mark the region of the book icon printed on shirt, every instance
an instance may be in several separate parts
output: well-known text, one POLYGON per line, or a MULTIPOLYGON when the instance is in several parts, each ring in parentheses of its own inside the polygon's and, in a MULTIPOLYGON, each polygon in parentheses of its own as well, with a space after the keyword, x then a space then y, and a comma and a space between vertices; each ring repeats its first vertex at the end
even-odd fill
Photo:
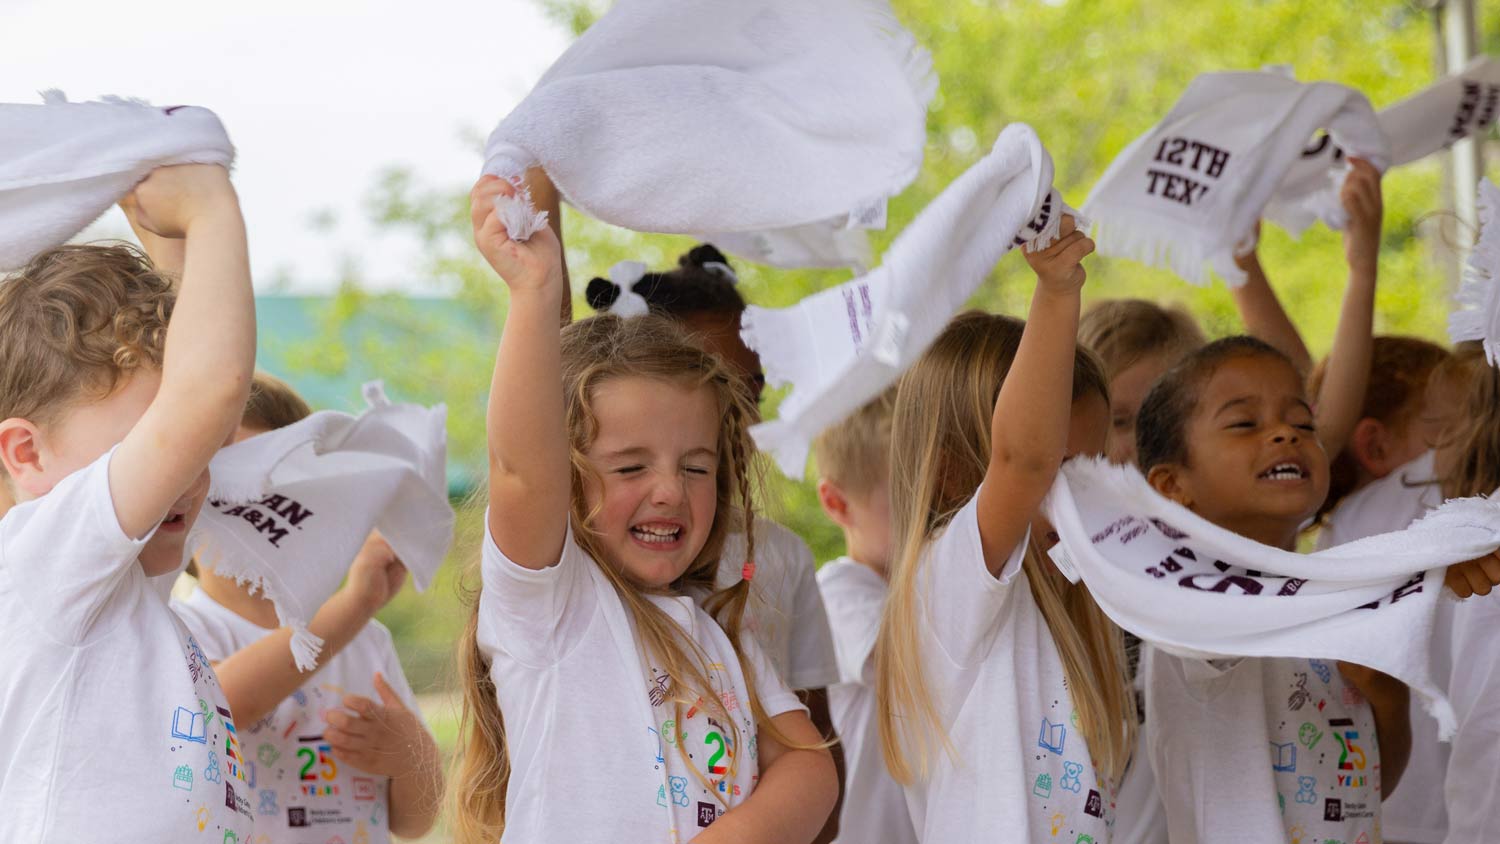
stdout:
POLYGON ((1296 768, 1296 746, 1292 742, 1284 743, 1270 742, 1271 754, 1274 770, 1280 772, 1294 772, 1296 768))
POLYGON ((171 730, 171 736, 176 739, 203 744, 207 744, 207 726, 206 721, 202 713, 198 711, 179 706, 174 712, 171 730))
POLYGON ((1038 746, 1060 756, 1063 752, 1066 736, 1066 728, 1064 724, 1052 722, 1044 716, 1042 720, 1038 742, 1038 746))

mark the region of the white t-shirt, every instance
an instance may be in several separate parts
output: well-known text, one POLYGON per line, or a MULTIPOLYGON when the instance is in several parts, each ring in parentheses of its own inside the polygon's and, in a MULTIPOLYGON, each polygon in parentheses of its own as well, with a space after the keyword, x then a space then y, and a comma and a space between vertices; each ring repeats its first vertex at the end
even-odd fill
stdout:
MULTIPOLYGON (((1493 592, 1489 596, 1466 599, 1453 606, 1452 645, 1455 662, 1448 691, 1456 709, 1458 728, 1451 745, 1451 758, 1444 778, 1448 827, 1444 844, 1468 844, 1500 841, 1500 644, 1496 638, 1500 628, 1500 595, 1493 592)), ((1397 790, 1397 796, 1408 786, 1409 768, 1397 790)))
MULTIPOLYGON (((373 620, 345 648, 322 665, 307 683, 254 725, 241 725, 240 733, 257 820, 257 844, 324 844, 337 838, 349 844, 384 844, 389 841, 389 778, 362 772, 332 755, 322 736, 326 726, 324 711, 341 708, 345 694, 360 695, 379 702, 372 678, 378 670, 411 710, 417 706, 396 655, 389 631, 373 620)), ((217 663, 273 632, 232 612, 198 589, 185 600, 171 605, 202 646, 209 659, 217 663)))
MULTIPOLYGON (((689 841, 723 809, 744 802, 758 777, 753 736, 742 735, 733 749, 724 729, 713 739, 704 727, 665 725, 654 705, 662 695, 637 644, 632 620, 610 582, 569 533, 558 564, 541 570, 529 570, 505 558, 488 533, 483 548, 478 643, 488 659, 504 721, 512 771, 506 796, 506 844, 661 842, 689 841), (729 749, 735 751, 736 767, 722 793, 705 799, 692 790, 697 777, 675 766, 683 746, 705 777, 722 778, 708 766, 727 767, 729 749)), ((676 609, 657 602, 676 620, 691 619, 684 631, 706 652, 722 700, 748 709, 748 686, 725 633, 698 605, 677 601, 676 609)), ((755 674, 756 689, 767 718, 803 708, 749 636, 742 645, 755 674)))
POLYGON ((1221 841, 1380 844, 1379 754, 1372 709, 1329 660, 1251 658, 1210 662, 1172 656, 1153 648, 1143 657, 1147 688, 1147 722, 1152 725, 1151 756, 1173 844, 1216 844, 1221 841))
MULTIPOLYGON (((812 553, 799 536, 772 520, 756 519, 756 569, 751 582, 752 595, 747 607, 745 623, 789 687, 795 690, 824 688, 838 681, 839 671, 827 615, 816 581, 816 567, 812 553)), ((726 539, 716 582, 717 588, 728 588, 741 581, 745 554, 744 535, 735 533, 726 539)))
POLYGON ((917 587, 922 616, 919 640, 926 682, 958 758, 938 749, 929 780, 906 787, 909 808, 921 841, 960 844, 1006 841, 1065 841, 1071 844, 1105 844, 1110 841, 1115 799, 1111 783, 1097 775, 1066 687, 1064 668, 1048 627, 1034 599, 1022 563, 1028 542, 1021 541, 997 578, 986 569, 979 533, 976 495, 926 548, 917 587))
MULTIPOLYGON (((1438 725, 1415 695, 1410 708, 1412 748, 1408 764, 1394 793, 1382 806, 1382 827, 1386 841, 1407 844, 1441 844, 1448 826, 1443 797, 1445 773, 1449 764, 1451 745, 1438 740, 1438 725)), ((1318 537, 1319 550, 1371 536, 1402 529, 1443 502, 1436 480, 1435 453, 1430 451, 1346 497, 1328 518, 1318 537)), ((1432 675, 1440 685, 1447 687, 1453 656, 1452 647, 1454 604, 1442 600, 1438 606, 1430 647, 1432 675)))
POLYGON ((879 735, 873 654, 887 592, 887 582, 874 571, 846 557, 827 563, 818 571, 817 580, 830 619, 839 666, 839 682, 828 689, 830 712, 844 750, 845 768, 844 796, 837 841, 847 844, 914 844, 918 842, 901 788, 888 774, 879 735))
POLYGON ((131 540, 120 527, 109 490, 108 467, 112 451, 62 481, 44 497, 14 506, 0 522, 0 707, 0 842, 7 844, 65 844, 104 840, 249 844, 253 831, 253 804, 235 726, 206 655, 149 582, 137 559, 146 540, 131 540))

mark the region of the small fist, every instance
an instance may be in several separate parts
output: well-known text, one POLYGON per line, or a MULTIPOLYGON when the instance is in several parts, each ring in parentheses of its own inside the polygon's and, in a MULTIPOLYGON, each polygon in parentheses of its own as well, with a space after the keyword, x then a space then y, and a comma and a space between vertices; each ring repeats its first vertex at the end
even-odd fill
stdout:
POLYGON ((374 682, 380 703, 362 696, 348 695, 343 700, 343 709, 331 710, 325 714, 327 724, 324 737, 336 757, 367 773, 395 778, 409 774, 435 756, 430 747, 434 741, 419 717, 408 708, 380 673, 375 673, 374 682))
POLYGON ((554 288, 561 294, 563 282, 561 250, 555 234, 545 225, 524 242, 517 242, 511 239, 495 208, 495 198, 502 196, 514 196, 516 189, 506 180, 487 174, 477 182, 471 191, 471 219, 476 245, 486 260, 512 291, 538 291, 554 288))
POLYGON ((386 540, 377 532, 371 532, 351 565, 348 576, 348 588, 355 591, 372 613, 385 606, 401 590, 406 578, 407 570, 386 540))
POLYGON ((1025 251, 1026 260, 1038 277, 1040 286, 1056 293, 1075 293, 1080 290, 1086 278, 1086 273, 1081 264, 1082 259, 1094 251, 1095 245, 1083 232, 1077 230, 1074 219, 1070 216, 1064 216, 1060 222, 1059 239, 1046 249, 1037 252, 1025 251))
POLYGON ((1500 584, 1500 550, 1479 558, 1449 566, 1445 576, 1445 585, 1460 598, 1466 598, 1476 594, 1483 596, 1489 595, 1495 585, 1500 584))
POLYGON ((217 207, 236 206, 237 199, 226 169, 219 165, 194 164, 161 167, 154 170, 120 203, 133 226, 164 238, 185 238, 191 224, 202 215, 217 207))
POLYGON ((1383 201, 1381 189, 1381 174, 1373 165, 1362 159, 1350 158, 1351 169, 1346 177, 1340 193, 1341 204, 1349 218, 1345 231, 1346 251, 1351 262, 1357 257, 1356 253, 1371 259, 1378 248, 1383 216, 1383 201))

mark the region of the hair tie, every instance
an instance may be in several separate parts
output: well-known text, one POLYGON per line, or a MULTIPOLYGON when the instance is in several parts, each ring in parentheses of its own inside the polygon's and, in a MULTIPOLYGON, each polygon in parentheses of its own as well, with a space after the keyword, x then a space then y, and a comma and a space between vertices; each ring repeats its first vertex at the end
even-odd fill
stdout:
POLYGON ((646 299, 635 291, 634 287, 645 275, 647 271, 646 265, 636 261, 621 261, 610 268, 608 284, 612 285, 618 293, 613 297, 600 297, 600 301, 605 303, 603 308, 596 307, 601 313, 607 313, 626 319, 647 315, 650 311, 650 306, 646 299))
POLYGON ((718 275, 733 284, 737 285, 738 281, 738 277, 734 270, 725 262, 717 261, 710 261, 702 264, 701 266, 704 270, 718 275))
POLYGON ((756 565, 753 559, 749 559, 742 565, 742 580, 747 581, 752 581, 756 569, 756 565))

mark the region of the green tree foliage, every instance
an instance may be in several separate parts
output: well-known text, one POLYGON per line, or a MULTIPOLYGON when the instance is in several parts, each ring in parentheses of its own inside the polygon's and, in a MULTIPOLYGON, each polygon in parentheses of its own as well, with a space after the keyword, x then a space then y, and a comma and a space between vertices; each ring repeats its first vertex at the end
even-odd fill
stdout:
MULTIPOLYGON (((891 203, 889 229, 875 234, 877 253, 943 188, 984 154, 1003 126, 1019 120, 1035 127, 1056 161, 1057 184, 1077 206, 1117 152, 1165 114, 1195 74, 1289 64, 1300 79, 1338 81, 1364 90, 1378 110, 1420 89, 1436 78, 1432 15, 1418 4, 1388 0, 1348 0, 1340 3, 1180 0, 896 0, 896 12, 933 55, 942 86, 928 117, 926 160, 917 182, 891 203)), ((351 354, 378 354, 385 377, 415 390, 404 397, 449 402, 454 459, 483 463, 483 400, 494 350, 492 335, 482 348, 462 347, 449 339, 473 340, 430 326, 401 325, 399 298, 369 296, 350 283, 333 304, 324 337, 305 354, 308 365, 333 366, 351 354), (392 315, 393 328, 378 350, 334 351, 339 333, 356 311, 372 307, 392 315)), ((1391 172, 1385 180, 1386 209, 1377 330, 1440 338, 1448 307, 1446 269, 1426 218, 1444 211, 1442 164, 1438 156, 1391 172)), ((426 248, 428 280, 434 291, 451 292, 489 329, 498 332, 507 302, 503 286, 482 263, 469 240, 466 185, 420 185, 407 172, 393 171, 382 178, 370 197, 370 212, 383 226, 417 237, 426 248)), ((1268 273, 1316 355, 1330 345, 1345 273, 1339 235, 1317 226, 1297 241, 1268 225, 1260 252, 1268 273)), ((1239 321, 1222 284, 1195 289, 1169 274, 1128 261, 1095 258, 1089 262, 1088 297, 1140 296, 1187 303, 1214 335, 1239 331, 1239 321)), ((685 238, 638 234, 609 227, 566 208, 564 215, 568 260, 576 289, 624 257, 664 267, 692 244, 685 238)), ((821 560, 839 553, 839 535, 820 515, 809 484, 773 480, 770 510, 809 540, 821 560)), ((848 277, 847 272, 781 271, 740 264, 743 291, 753 303, 781 307, 848 277)), ((1029 275, 1019 257, 1008 257, 974 299, 975 306, 1022 314, 1030 293, 1029 275)), ((601 0, 539 0, 556 21, 579 33, 605 10, 601 0)), ((1483 44, 1500 48, 1500 15, 1490 14, 1483 44)))

